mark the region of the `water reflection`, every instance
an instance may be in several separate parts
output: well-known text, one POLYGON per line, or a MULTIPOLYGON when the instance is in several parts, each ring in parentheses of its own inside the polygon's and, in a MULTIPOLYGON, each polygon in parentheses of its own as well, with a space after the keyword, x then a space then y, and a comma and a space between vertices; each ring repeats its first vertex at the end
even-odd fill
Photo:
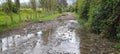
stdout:
POLYGON ((2 51, 4 51, 13 47, 15 47, 19 46, 23 43, 27 41, 35 36, 34 34, 29 34, 26 36, 16 35, 8 37, 2 38, 2 51))
MULTIPOLYGON (((57 46, 52 48, 52 50, 50 50, 50 53, 54 54, 54 53, 62 53, 62 54, 68 53, 68 54, 80 54, 80 52, 79 51, 80 49, 79 49, 79 40, 76 40, 76 33, 75 33, 75 29, 74 26, 72 26, 73 25, 73 23, 76 23, 76 21, 73 21, 73 20, 72 21, 71 20, 70 21, 68 21, 67 23, 65 22, 66 24, 58 28, 57 28, 56 32, 54 33, 55 35, 53 37, 55 36, 55 38, 52 39, 56 39, 56 41, 58 41, 57 43, 58 43, 58 45, 56 45, 57 46), (68 23, 68 22, 70 22, 68 23), (60 44, 59 43, 60 43, 60 44)), ((55 46, 54 44, 51 45, 55 46)), ((54 43, 54 40, 53 43, 54 43)))
POLYGON ((59 27, 55 30, 56 31, 51 34, 53 35, 48 36, 48 41, 47 45, 42 44, 43 42, 41 41, 44 41, 39 39, 36 46, 32 52, 29 53, 32 54, 80 54, 80 51, 79 46, 80 48, 79 43, 80 43, 79 40, 76 40, 76 35, 75 31, 76 31, 74 27, 70 25, 74 25, 72 24, 76 23, 76 21, 69 21, 69 23, 64 22, 67 23, 62 26, 59 27))
POLYGON ((42 33, 42 31, 39 31, 38 33, 37 31, 37 35, 39 39, 41 39, 42 33))

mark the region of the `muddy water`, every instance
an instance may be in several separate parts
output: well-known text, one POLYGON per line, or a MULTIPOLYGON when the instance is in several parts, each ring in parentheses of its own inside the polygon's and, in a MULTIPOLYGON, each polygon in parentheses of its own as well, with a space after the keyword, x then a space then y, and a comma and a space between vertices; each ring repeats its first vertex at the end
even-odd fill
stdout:
POLYGON ((3 47, 0 47, 1 48, 0 52, 2 52, 2 54, 80 54, 80 41, 76 33, 76 29, 79 27, 77 21, 75 20, 66 20, 68 21, 63 21, 61 25, 56 25, 59 27, 47 29, 48 30, 44 31, 41 30, 35 33, 31 33, 26 35, 14 35, 7 37, 2 38, 0 42, 0 45, 3 47))

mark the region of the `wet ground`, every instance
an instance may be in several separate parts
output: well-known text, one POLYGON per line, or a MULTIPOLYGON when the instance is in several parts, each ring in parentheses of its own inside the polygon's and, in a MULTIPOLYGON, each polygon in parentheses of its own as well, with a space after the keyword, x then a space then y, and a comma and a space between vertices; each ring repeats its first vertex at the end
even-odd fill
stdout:
POLYGON ((70 14, 65 14, 61 16, 56 19, 51 21, 41 22, 42 21, 35 22, 31 24, 25 26, 25 27, 8 31, 2 35, 3 37, 0 44, 2 45, 1 50, 2 54, 80 54, 80 40, 78 36, 76 34, 76 29, 79 28, 79 24, 78 23, 75 19, 75 17, 74 17, 70 14))
POLYGON ((79 32, 78 30, 79 35, 77 36, 80 36, 80 46, 81 54, 119 54, 119 53, 114 47, 115 43, 112 42, 106 38, 104 38, 99 35, 98 35, 91 33, 90 32, 85 30, 85 28, 80 28, 79 32))
POLYGON ((65 14, 64 14, 53 20, 49 21, 40 21, 32 23, 29 24, 23 27, 10 30, 3 33, 2 32, 2 37, 0 41, 0 54, 118 54, 114 48, 113 49, 113 44, 106 39, 102 38, 101 38, 97 35, 90 33, 82 26, 77 22, 76 17, 73 16, 73 14, 69 13, 65 14))

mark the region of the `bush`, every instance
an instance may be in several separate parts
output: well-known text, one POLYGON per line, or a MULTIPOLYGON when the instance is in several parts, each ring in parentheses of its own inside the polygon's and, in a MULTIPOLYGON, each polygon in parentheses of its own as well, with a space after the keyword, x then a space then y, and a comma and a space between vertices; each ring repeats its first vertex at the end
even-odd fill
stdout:
POLYGON ((37 10, 37 13, 42 13, 42 10, 37 10))
POLYGON ((117 38, 120 38, 120 22, 118 27, 117 25, 117 38))
POLYGON ((80 4, 77 6, 79 6, 78 9, 80 11, 78 11, 81 19, 83 19, 87 20, 88 18, 88 14, 91 1, 92 0, 79 0, 80 4))
MULTIPOLYGON (((3 11, 8 14, 9 10, 10 11, 7 3, 3 3, 2 6, 2 11, 3 11)), ((13 2, 12 4, 12 12, 17 13, 18 11, 15 4, 13 2)))
POLYGON ((79 13, 80 19, 78 20, 82 20, 81 19, 85 21, 85 23, 84 23, 90 30, 90 31, 94 32, 98 34, 102 34, 101 33, 108 37, 117 38, 115 39, 120 38, 120 24, 119 26, 120 22, 120 0, 78 0, 80 4, 78 4, 79 13))

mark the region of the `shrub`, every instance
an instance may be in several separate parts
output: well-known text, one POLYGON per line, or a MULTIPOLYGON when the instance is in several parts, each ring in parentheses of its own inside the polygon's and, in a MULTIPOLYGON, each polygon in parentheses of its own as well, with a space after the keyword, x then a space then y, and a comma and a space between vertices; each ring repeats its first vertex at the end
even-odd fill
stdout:
POLYGON ((116 39, 119 38, 120 40, 120 0, 78 0, 77 3, 78 8, 79 6, 78 11, 80 18, 79 20, 85 21, 84 23, 90 30, 91 31, 98 34, 104 34, 104 36, 111 37, 116 39))

